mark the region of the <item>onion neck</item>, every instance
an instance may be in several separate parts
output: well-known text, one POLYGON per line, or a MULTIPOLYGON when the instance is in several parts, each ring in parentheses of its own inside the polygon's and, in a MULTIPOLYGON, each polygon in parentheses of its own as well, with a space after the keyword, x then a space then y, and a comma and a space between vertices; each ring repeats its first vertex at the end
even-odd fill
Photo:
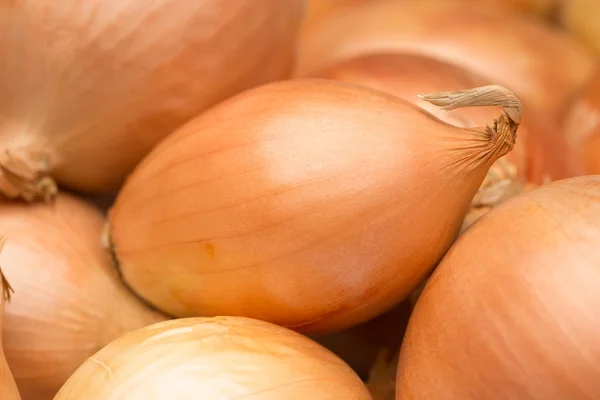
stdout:
POLYGON ((41 153, 30 152, 25 150, 14 150, 6 148, 0 155, 0 193, 11 199, 20 199, 30 202, 41 200, 47 202, 51 202, 56 195, 58 191, 56 182, 49 176, 50 166, 50 161, 48 155, 41 153))

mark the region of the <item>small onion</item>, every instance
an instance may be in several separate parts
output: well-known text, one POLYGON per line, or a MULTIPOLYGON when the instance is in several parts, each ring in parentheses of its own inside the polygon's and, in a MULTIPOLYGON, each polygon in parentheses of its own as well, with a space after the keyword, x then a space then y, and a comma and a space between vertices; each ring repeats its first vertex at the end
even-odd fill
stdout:
POLYGON ((574 153, 578 155, 585 173, 592 174, 600 174, 600 70, 599 68, 584 89, 575 100, 566 119, 565 131, 570 145, 574 153))
POLYGON ((91 355, 116 338, 135 329, 166 319, 166 317, 148 308, 123 285, 105 253, 100 241, 104 218, 95 208, 71 196, 59 195, 53 205, 39 204, 30 206, 19 203, 0 203, 0 232, 6 233, 8 240, 0 256, 0 263, 15 290, 12 300, 6 307, 3 333, 4 352, 22 395, 27 400, 50 400, 74 371, 91 355))
POLYGON ((347 328, 370 319, 399 303, 434 267, 456 237, 469 204, 493 162, 512 149, 520 115, 520 101, 506 89, 494 86, 427 97, 441 106, 505 104, 507 113, 498 118, 496 129, 462 129, 442 122, 420 109, 397 98, 356 85, 324 80, 303 80, 299 79, 262 86, 234 97, 198 117, 158 145, 128 179, 109 215, 112 251, 126 283, 143 298, 160 309, 174 316, 238 315, 260 319, 309 333, 323 333, 347 328))
MULTIPOLYGON (((10 296, 12 289, 0 270, 0 349, 0 399, 5 400, 20 400, 20 396, 15 382, 6 360, 4 353, 2 342, 2 335, 4 310, 5 300, 10 300, 10 296)), ((4 239, 0 239, 0 251, 4 245, 4 239)))
POLYGON ((595 50, 600 52, 600 2, 597 0, 562 0, 561 7, 561 22, 567 29, 585 43, 595 50))
MULTIPOLYGON (((448 112, 418 97, 418 93, 429 92, 452 91, 467 87, 481 86, 490 82, 454 65, 423 55, 404 53, 370 53, 338 63, 315 74, 319 77, 355 83, 392 94, 423 108, 445 122, 461 127, 483 127, 498 114, 498 110, 491 108, 463 108, 448 112)), ((514 165, 520 177, 529 182, 536 184, 572 176, 574 172, 565 153, 565 141, 562 132, 551 124, 545 116, 536 115, 535 110, 525 104, 525 114, 519 130, 519 139, 513 151, 503 158, 503 163, 514 165)), ((498 168, 504 170, 505 166, 498 168)))
POLYGON ((355 373, 346 364, 333 354, 308 338, 284 328, 261 321, 238 317, 217 317, 213 318, 192 318, 168 321, 137 330, 116 340, 87 360, 64 385, 54 400, 183 399, 231 400, 236 399, 269 400, 339 400, 369 400, 371 395, 355 373))
POLYGON ((96 192, 116 189, 141 158, 160 140, 190 118, 225 98, 250 87, 289 76, 293 63, 294 45, 302 14, 303 0, 126 0, 66 0, 40 1, 25 0, 0 4, 0 149, 1 189, 6 195, 31 200, 37 197, 51 197, 57 189, 54 181, 79 190, 96 192))
POLYGON ((486 215, 456 242, 434 273, 418 301, 411 317, 400 355, 396 395, 398 400, 411 399, 561 399, 578 400, 600 398, 600 320, 597 313, 600 308, 600 197, 600 176, 589 176, 554 182, 509 200, 486 215))
POLYGON ((296 76, 307 76, 343 60, 374 52, 408 51, 432 56, 457 65, 516 91, 526 103, 558 118, 562 116, 567 101, 584 81, 593 68, 593 59, 586 49, 567 36, 528 19, 520 18, 474 1, 467 5, 461 0, 378 0, 370 2, 360 2, 350 7, 344 7, 315 23, 313 27, 304 31, 300 41, 296 72, 296 76))

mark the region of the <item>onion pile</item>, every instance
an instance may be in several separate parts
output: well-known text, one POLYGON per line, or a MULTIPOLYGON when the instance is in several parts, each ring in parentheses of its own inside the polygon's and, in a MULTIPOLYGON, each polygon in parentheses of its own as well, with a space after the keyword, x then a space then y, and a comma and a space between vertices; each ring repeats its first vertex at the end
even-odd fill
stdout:
POLYGON ((565 127, 566 135, 573 150, 579 157, 587 173, 592 174, 600 174, 600 70, 599 68, 584 89, 578 96, 574 102, 567 117, 565 127))
POLYGON ((595 50, 600 52, 600 3, 596 0, 562 0, 561 5, 561 21, 564 26, 581 40, 595 50))
POLYGON ((339 10, 304 30, 299 46, 296 76, 306 76, 338 62, 367 53, 402 51, 429 55, 465 68, 517 92, 527 103, 547 113, 549 118, 560 118, 565 111, 566 102, 583 83, 593 68, 593 59, 583 46, 559 32, 526 19, 517 17, 487 6, 481 2, 472 2, 466 7, 464 0, 378 0, 371 2, 361 2, 339 10))
MULTIPOLYGON (((0 399, 5 400, 20 400, 20 396, 15 382, 4 355, 2 340, 2 336, 4 309, 5 301, 10 299, 12 289, 0 270, 0 349, 0 399)), ((1 251, 6 241, 2 238, 0 241, 0 251, 1 251)))
POLYGON ((163 315, 148 308, 124 287, 105 253, 100 240, 104 219, 96 209, 78 199, 65 195, 59 195, 53 205, 39 204, 30 206, 5 202, 0 204, 0 232, 6 233, 8 240, 0 256, 0 263, 15 290, 12 300, 6 307, 3 331, 4 353, 23 397, 27 400, 50 400, 72 373, 91 355, 116 338, 135 329, 166 319, 163 315))
POLYGON ((260 319, 304 332, 321 333, 342 329, 364 322, 393 307, 424 279, 455 239, 470 202, 492 164, 512 149, 521 115, 520 101, 503 87, 493 86, 426 97, 432 102, 450 109, 463 106, 504 105, 506 112, 487 129, 463 129, 442 122, 407 102, 360 86, 324 80, 292 80, 255 88, 220 104, 183 127, 157 146, 129 177, 110 214, 112 253, 126 283, 145 300, 173 316, 238 315, 260 319))
POLYGON ((141 158, 160 140, 190 118, 218 102, 249 87, 288 77, 292 67, 295 40, 303 9, 303 0, 211 0, 189 1, 163 0, 56 0, 3 2, 0 8, 0 127, 0 190, 10 197, 20 197, 30 200, 40 197, 50 198, 56 191, 56 182, 83 191, 104 191, 116 189, 141 158))
POLYGON ((61 389, 55 400, 84 399, 88 400, 125 399, 208 399, 305 400, 309 399, 330 400, 344 399, 353 400, 369 400, 370 396, 364 385, 352 370, 333 354, 309 339, 286 329, 260 321, 244 318, 218 317, 180 319, 157 324, 135 331, 116 340, 87 360, 61 389))
POLYGON ((600 224, 600 175, 559 181, 534 190, 506 202, 486 215, 457 241, 436 270, 420 298, 412 315, 400 355, 397 383, 397 399, 573 399, 595 399, 600 397, 600 372, 597 365, 600 354, 600 325, 598 315, 600 304, 600 224))

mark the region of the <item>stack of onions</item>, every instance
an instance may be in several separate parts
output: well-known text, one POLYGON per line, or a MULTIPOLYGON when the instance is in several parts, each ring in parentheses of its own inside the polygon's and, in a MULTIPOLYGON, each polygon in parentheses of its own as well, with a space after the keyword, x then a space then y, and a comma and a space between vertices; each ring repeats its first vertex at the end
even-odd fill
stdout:
POLYGON ((397 399, 564 399, 577 400, 600 398, 600 321, 597 313, 600 308, 600 225, 600 176, 590 176, 555 182, 514 198, 490 212, 458 240, 436 270, 416 305, 401 350, 397 380, 397 399))
POLYGON ((89 400, 124 399, 202 399, 221 400, 232 399, 279 400, 305 400, 309 399, 330 400, 369 400, 371 395, 355 373, 337 357, 308 338, 283 328, 265 322, 238 317, 180 319, 153 325, 133 332, 116 340, 87 360, 68 381, 54 400, 84 399, 89 400))
POLYGON ((3 202, 0 207, 0 231, 6 233, 8 240, 0 256, 0 264, 9 277, 16 292, 6 310, 3 330, 4 352, 23 397, 28 400, 50 400, 72 373, 91 355, 116 338, 135 329, 166 319, 163 315, 149 309, 124 287, 105 253, 100 240, 104 219, 92 206, 67 195, 59 195, 53 205, 39 204, 31 206, 3 202))
POLYGON ((246 92, 220 104, 183 127, 157 146, 132 174, 119 195, 110 216, 112 252, 126 283, 139 295, 163 311, 176 316, 240 315, 260 319, 305 332, 318 333, 338 330, 364 322, 393 307, 426 277, 455 239, 470 202, 492 164, 512 149, 522 109, 517 98, 504 88, 494 86, 429 97, 432 102, 449 107, 504 104, 506 112, 487 129, 464 129, 443 123, 422 110, 395 97, 355 85, 331 81, 298 79, 267 85, 246 92))
POLYGON ((561 5, 561 19, 562 25, 596 51, 600 51, 600 3, 596 0, 562 0, 561 5))
POLYGON ((594 75, 582 91, 575 100, 571 108, 566 121, 565 129, 567 138, 572 149, 580 158, 585 167, 585 172, 592 174, 600 174, 600 69, 598 69, 594 75))
MULTIPOLYGON (((469 108, 450 111, 445 111, 418 97, 419 93, 460 90, 461 88, 480 86, 490 83, 486 80, 454 65, 422 55, 406 53, 370 53, 338 63, 315 74, 320 77, 356 83, 389 93, 413 103, 426 110, 445 122, 465 128, 482 127, 498 115, 498 110, 491 108, 469 108)), ((519 140, 514 149, 493 168, 502 171, 514 167, 524 181, 540 184, 546 181, 565 178, 570 168, 569 161, 564 156, 565 141, 562 133, 543 117, 538 115, 530 108, 526 112, 519 130, 519 140)), ((521 183, 514 180, 507 185, 503 184, 500 196, 507 193, 511 195, 520 191, 521 183)))
MULTIPOLYGON (((5 400, 20 400, 20 396, 15 382, 4 355, 2 340, 3 321, 5 300, 10 300, 10 296, 12 289, 0 270, 0 349, 0 399, 5 400)), ((4 245, 4 241, 3 237, 0 241, 0 252, 4 245)))
POLYGON ((407 51, 430 55, 463 67, 519 93, 527 103, 548 113, 547 118, 560 118, 565 110, 566 103, 592 70, 593 60, 588 51, 574 41, 536 22, 491 8, 477 0, 466 6, 464 0, 378 0, 370 2, 361 2, 342 8, 304 30, 300 44, 296 74, 300 76, 306 76, 342 60, 373 52, 407 51))
POLYGON ((56 0, 3 2, 0 8, 0 128, 0 190, 9 196, 32 200, 38 197, 50 198, 57 191, 55 182, 86 191, 104 191, 116 189, 141 158, 160 140, 190 118, 218 102, 252 86, 288 77, 292 67, 295 40, 303 9, 303 0, 204 0, 188 1, 166 0, 56 0))

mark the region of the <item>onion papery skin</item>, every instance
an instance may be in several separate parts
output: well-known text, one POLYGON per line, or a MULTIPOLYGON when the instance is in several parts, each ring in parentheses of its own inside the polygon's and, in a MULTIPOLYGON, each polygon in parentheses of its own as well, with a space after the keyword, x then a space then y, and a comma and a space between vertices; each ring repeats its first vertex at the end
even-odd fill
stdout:
POLYGON ((380 0, 371 2, 361 2, 350 7, 345 7, 314 24, 313 28, 304 32, 300 41, 295 75, 300 77, 310 75, 338 62, 368 53, 402 51, 429 55, 464 68, 494 82, 505 86, 519 94, 524 102, 558 120, 564 116, 567 102, 592 71, 594 60, 589 51, 566 35, 529 19, 516 16, 474 1, 467 5, 463 0, 380 0))
POLYGON ((367 400, 372 399, 364 385, 350 367, 333 354, 308 338, 284 328, 261 321, 237 317, 217 317, 213 318, 191 318, 168 321, 137 330, 114 341, 85 362, 61 389, 55 400, 77 399, 96 400, 139 399, 200 399, 223 400, 235 399, 278 400, 332 399, 367 400))
POLYGON ((500 151, 509 151, 498 141, 490 144, 481 131, 461 129, 441 122, 419 108, 394 97, 356 85, 324 80, 293 80, 264 86, 238 95, 194 120, 162 142, 138 167, 125 184, 110 214, 113 252, 125 282, 144 299, 166 313, 176 316, 238 315, 260 319, 308 333, 326 333, 359 324, 388 310, 405 297, 441 258, 454 239, 473 196, 500 151))
POLYGON ((397 380, 396 399, 441 399, 594 399, 600 396, 600 373, 597 362, 600 356, 600 327, 598 323, 600 266, 600 176, 589 176, 559 181, 540 187, 508 201, 491 211, 456 241, 434 273, 418 301, 411 317, 401 350, 397 380))
POLYGON ((600 4, 595 0, 562 0, 561 7, 561 19, 562 25, 566 28, 580 40, 597 52, 600 52, 600 25, 598 22, 600 19, 600 4))
POLYGON ((51 400, 69 377, 87 358, 119 336, 144 326, 168 319, 163 315, 150 309, 124 286, 106 254, 100 239, 105 220, 97 209, 70 195, 60 194, 52 205, 41 204, 29 205, 5 202, 0 204, 0 232, 6 232, 7 242, 0 256, 0 263, 15 291, 11 303, 6 305, 3 332, 4 352, 23 398, 29 400, 51 400))
POLYGON ((303 10, 303 0, 210 0, 188 1, 164 0, 56 0, 51 2, 26 0, 0 6, 0 30, 6 33, 0 43, 0 133, 0 148, 24 160, 31 171, 50 176, 61 184, 81 191, 103 192, 119 188, 127 174, 156 143, 192 117, 220 101, 248 88, 268 82, 288 78, 293 65, 295 42, 303 10))
MULTIPOLYGON (((6 360, 4 353, 2 342, 2 334, 3 322, 4 308, 6 300, 4 295, 0 295, 0 399, 5 400, 19 400, 21 399, 15 382, 6 360)), ((2 282, 0 282, 0 294, 8 290, 8 288, 4 286, 2 282)))
MULTIPOLYGON (((315 74, 317 77, 355 83, 388 93, 419 106, 443 121, 456 126, 468 128, 484 127, 499 115, 499 109, 490 107, 463 108, 447 111, 417 97, 419 94, 445 91, 453 91, 469 87, 482 86, 491 82, 457 66, 424 55, 409 53, 392 52, 390 53, 370 53, 340 62, 315 74)), ((562 131, 550 123, 547 118, 538 115, 534 109, 525 104, 524 117, 518 133, 519 138, 513 150, 503 158, 515 166, 521 179, 534 184, 571 177, 576 171, 565 153, 566 142, 562 131)))
POLYGON ((600 68, 599 68, 582 91, 576 98, 573 103, 565 122, 565 132, 570 146, 573 153, 577 155, 578 165, 583 169, 581 174, 600 174, 600 68))

